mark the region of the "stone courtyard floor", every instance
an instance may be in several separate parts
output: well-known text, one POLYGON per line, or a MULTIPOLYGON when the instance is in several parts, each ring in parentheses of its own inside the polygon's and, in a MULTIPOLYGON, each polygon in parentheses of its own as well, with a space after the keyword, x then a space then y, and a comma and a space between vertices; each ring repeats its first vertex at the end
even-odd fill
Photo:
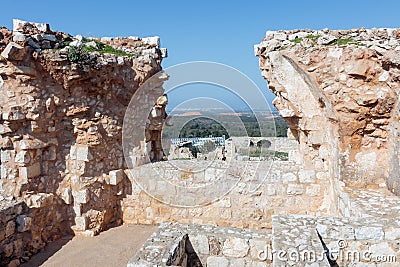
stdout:
POLYGON ((50 267, 58 267, 62 266, 75 267, 87 267, 94 266, 99 267, 126 266, 130 258, 132 258, 141 247, 146 240, 159 226, 137 225, 123 225, 101 233, 97 236, 93 237, 85 237, 81 236, 71 237, 67 237, 49 244, 42 252, 32 257, 30 261, 21 265, 23 267, 33 267, 37 266, 50 267))

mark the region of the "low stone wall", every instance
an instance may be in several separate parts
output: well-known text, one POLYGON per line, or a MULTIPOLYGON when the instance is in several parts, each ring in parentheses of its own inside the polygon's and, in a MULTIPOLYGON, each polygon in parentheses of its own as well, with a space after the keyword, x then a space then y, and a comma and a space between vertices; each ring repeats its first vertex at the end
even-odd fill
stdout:
POLYGON ((341 218, 335 217, 318 217, 289 215, 287 216, 273 216, 273 230, 272 249, 271 253, 275 255, 272 266, 334 266, 329 264, 327 252, 331 253, 331 264, 334 260, 340 266, 396 266, 400 260, 400 249, 398 245, 398 236, 395 236, 393 232, 385 228, 389 222, 372 217, 367 218, 345 217, 341 218))
POLYGON ((62 207, 55 201, 53 196, 49 194, 38 194, 34 195, 30 195, 26 203, 22 201, 10 201, 2 200, 0 203, 0 266, 16 266, 23 262, 29 260, 29 257, 44 248, 47 243, 58 239, 65 235, 72 234, 68 221, 62 218, 60 215, 66 212, 65 207, 62 207))
POLYGON ((165 223, 160 226, 159 230, 152 235, 137 254, 128 262, 128 267, 151 266, 195 266, 224 267, 233 266, 237 267, 252 266, 260 267, 267 266, 271 263, 270 259, 263 258, 263 251, 270 246, 270 232, 265 230, 259 231, 244 229, 239 229, 228 227, 216 227, 208 225, 200 225, 172 223, 165 223))
POLYGON ((317 172, 304 170, 293 162, 286 161, 266 162, 218 162, 201 171, 194 171, 197 167, 210 162, 191 160, 175 162, 181 167, 175 167, 171 165, 172 162, 161 162, 145 165, 126 171, 132 185, 132 194, 127 196, 122 202, 123 218, 124 223, 155 224, 171 221, 186 223, 211 224, 220 226, 245 227, 254 229, 271 228, 271 216, 275 214, 288 214, 329 215, 326 202, 326 184, 328 180, 324 172, 317 172), (202 192, 204 185, 209 191, 202 192), (195 205, 197 200, 201 205, 195 205), (234 187, 228 191, 230 185, 234 187))
POLYGON ((26 205, 22 202, 12 202, 0 201, 1 208, 0 213, 0 265, 4 266, 12 262, 13 266, 19 264, 19 257, 23 257, 23 252, 22 248, 23 244, 23 235, 20 230, 26 230, 23 228, 28 228, 28 223, 25 224, 25 227, 22 226, 17 223, 21 221, 29 222, 31 220, 23 215, 27 212, 26 205))

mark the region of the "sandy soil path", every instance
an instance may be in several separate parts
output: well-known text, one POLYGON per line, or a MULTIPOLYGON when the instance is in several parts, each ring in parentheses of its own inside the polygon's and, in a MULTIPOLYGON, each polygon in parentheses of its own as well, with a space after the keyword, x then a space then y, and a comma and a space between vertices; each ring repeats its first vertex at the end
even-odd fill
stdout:
POLYGON ((126 266, 130 258, 134 256, 146 240, 157 228, 157 226, 131 225, 124 225, 106 231, 95 237, 67 237, 50 244, 40 253, 36 255, 28 262, 19 266, 24 267, 34 267, 38 266, 49 267, 88 267, 92 266, 101 267, 126 266))

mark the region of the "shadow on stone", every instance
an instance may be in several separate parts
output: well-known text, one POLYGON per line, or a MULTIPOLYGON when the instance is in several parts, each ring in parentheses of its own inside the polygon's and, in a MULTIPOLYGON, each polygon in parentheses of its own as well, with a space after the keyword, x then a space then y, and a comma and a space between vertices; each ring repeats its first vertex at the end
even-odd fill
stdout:
POLYGON ((35 255, 27 262, 20 265, 22 267, 36 267, 40 266, 56 253, 65 245, 70 241, 72 240, 73 236, 67 236, 60 239, 50 243, 43 249, 42 248, 41 252, 35 255))

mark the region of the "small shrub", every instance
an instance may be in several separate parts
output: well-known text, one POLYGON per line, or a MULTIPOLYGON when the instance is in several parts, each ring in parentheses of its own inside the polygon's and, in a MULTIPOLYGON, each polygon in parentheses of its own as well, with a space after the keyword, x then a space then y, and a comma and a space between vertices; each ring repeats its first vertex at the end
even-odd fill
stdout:
POLYGON ((81 47, 77 47, 73 46, 68 48, 68 59, 72 62, 77 63, 81 62, 85 62, 89 60, 89 56, 87 52, 81 47))
POLYGON ((295 43, 301 43, 302 40, 303 39, 298 37, 292 40, 291 41, 295 43))
POLYGON ((309 35, 304 38, 313 39, 317 39, 321 37, 321 35, 309 35))
POLYGON ((102 54, 107 54, 105 53, 112 54, 119 56, 127 56, 132 57, 137 55, 129 53, 128 53, 124 51, 116 49, 97 40, 93 40, 96 44, 97 48, 93 47, 89 47, 85 46, 84 47, 83 49, 88 52, 98 52, 102 54))

